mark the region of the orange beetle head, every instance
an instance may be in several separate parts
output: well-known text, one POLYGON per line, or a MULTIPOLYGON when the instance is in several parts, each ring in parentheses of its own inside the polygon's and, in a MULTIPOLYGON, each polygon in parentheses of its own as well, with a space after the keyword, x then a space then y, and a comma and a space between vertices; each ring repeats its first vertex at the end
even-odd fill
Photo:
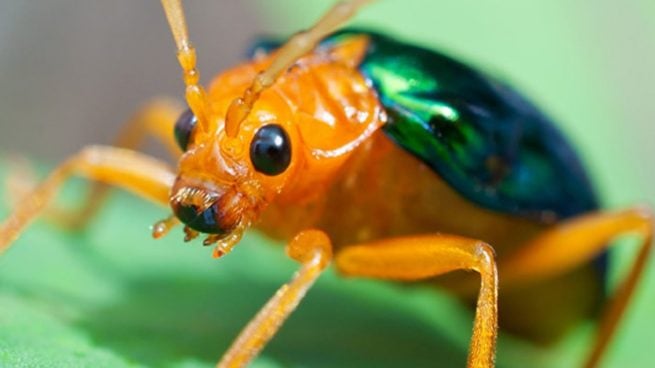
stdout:
POLYGON ((240 126, 238 135, 229 138, 224 129, 225 115, 230 102, 243 91, 243 87, 230 84, 230 74, 237 75, 243 71, 235 70, 219 78, 211 96, 212 110, 208 116, 215 120, 214 125, 198 121, 190 111, 183 113, 176 124, 176 137, 184 153, 179 162, 177 179, 171 191, 170 204, 175 214, 187 227, 187 234, 197 232, 211 234, 206 243, 231 238, 239 238, 241 233, 256 219, 261 211, 291 180, 302 160, 299 152, 302 148, 298 132, 289 103, 276 93, 265 92, 240 126), (214 133, 197 127, 216 126, 214 133))

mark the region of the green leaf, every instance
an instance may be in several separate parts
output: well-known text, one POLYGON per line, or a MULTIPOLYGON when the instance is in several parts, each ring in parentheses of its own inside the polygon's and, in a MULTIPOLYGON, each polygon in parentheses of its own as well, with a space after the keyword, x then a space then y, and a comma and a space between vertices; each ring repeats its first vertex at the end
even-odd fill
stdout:
MULTIPOLYGON (((86 230, 70 234, 42 220, 32 225, 0 260, 0 366, 51 367, 130 367, 135 366, 212 367, 246 323, 278 288, 291 277, 297 266, 285 256, 282 246, 252 232, 227 256, 219 260, 212 259, 210 249, 202 247, 199 241, 184 245, 180 228, 157 242, 150 237, 149 226, 167 214, 167 210, 156 208, 124 193, 115 193, 86 230)), ((365 280, 343 280, 330 269, 317 283, 304 302, 256 362, 255 367, 299 366, 328 367, 343 365, 386 367, 401 366, 410 362, 414 365, 432 365, 435 358, 459 367, 465 362, 472 315, 455 301, 428 288, 403 286, 365 280)), ((68 187, 61 203, 76 204, 82 183, 68 187)), ((2 218, 9 212, 3 207, 2 218)))
MULTIPOLYGON (((117 192, 112 195, 101 212, 85 231, 70 234, 44 221, 34 223, 0 260, 0 367, 212 367, 246 323, 279 287, 291 277, 298 265, 285 257, 282 246, 253 231, 228 255, 218 260, 211 259, 211 249, 202 247, 200 241, 184 244, 181 229, 176 229, 164 239, 155 241, 150 236, 149 225, 168 215, 168 210, 155 207, 129 195, 117 192)), ((461 367, 465 365, 472 322, 473 312, 448 295, 431 287, 342 278, 330 268, 320 279, 304 301, 253 365, 257 367, 326 367, 345 366, 368 367, 431 366, 461 367)), ((590 329, 581 328, 557 349, 545 350, 501 335, 498 367, 521 367, 528 358, 534 367, 547 366, 554 362, 577 363, 590 329)), ((82 182, 66 187, 61 203, 78 204, 82 182)), ((8 210, 2 207, 0 215, 5 218, 8 210)))

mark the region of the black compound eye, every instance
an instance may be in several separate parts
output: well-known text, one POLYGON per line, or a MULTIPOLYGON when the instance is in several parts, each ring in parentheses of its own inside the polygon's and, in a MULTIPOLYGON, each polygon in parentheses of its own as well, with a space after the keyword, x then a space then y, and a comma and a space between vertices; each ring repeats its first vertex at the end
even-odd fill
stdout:
POLYGON ((262 126, 255 134, 250 146, 250 156, 253 166, 257 171, 270 176, 278 175, 286 170, 290 163, 291 157, 291 146, 289 138, 286 132, 280 125, 274 124, 262 126))
POLYGON ((188 109, 182 113, 176 122, 174 128, 174 133, 176 141, 181 149, 185 152, 187 150, 191 135, 196 124, 197 120, 195 116, 191 110, 188 109))

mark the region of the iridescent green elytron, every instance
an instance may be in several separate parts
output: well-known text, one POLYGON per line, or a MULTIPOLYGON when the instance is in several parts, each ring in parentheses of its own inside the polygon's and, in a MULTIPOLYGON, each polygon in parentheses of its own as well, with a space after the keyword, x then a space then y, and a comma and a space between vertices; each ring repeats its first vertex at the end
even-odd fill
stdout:
MULTIPOLYGON (((390 123, 383 129, 394 141, 430 166, 456 190, 473 202, 488 208, 538 219, 566 218, 598 207, 593 191, 579 160, 570 145, 549 120, 531 104, 510 88, 463 64, 439 53, 399 42, 378 34, 371 34, 372 44, 360 68, 373 83, 390 117, 390 123)), ((348 37, 349 31, 334 37, 348 37)))

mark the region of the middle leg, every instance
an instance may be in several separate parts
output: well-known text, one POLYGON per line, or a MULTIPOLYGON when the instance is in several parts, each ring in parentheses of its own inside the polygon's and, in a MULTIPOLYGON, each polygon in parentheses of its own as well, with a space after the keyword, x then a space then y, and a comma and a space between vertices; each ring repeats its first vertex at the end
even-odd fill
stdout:
POLYGON ((497 320, 497 308, 498 280, 493 248, 482 241, 444 234, 390 239, 347 247, 334 257, 338 269, 346 275, 371 277, 383 279, 402 280, 419 280, 433 277, 457 270, 473 270, 480 274, 481 280, 467 367, 490 367, 494 365, 496 341, 498 325, 497 320))

